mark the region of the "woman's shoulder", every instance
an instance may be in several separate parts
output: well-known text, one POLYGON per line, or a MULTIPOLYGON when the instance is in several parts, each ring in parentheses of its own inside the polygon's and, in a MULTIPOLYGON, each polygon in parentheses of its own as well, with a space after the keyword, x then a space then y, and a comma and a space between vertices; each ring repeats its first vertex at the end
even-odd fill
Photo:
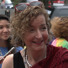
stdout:
POLYGON ((52 46, 53 48, 52 53, 54 50, 54 57, 59 57, 59 59, 64 59, 68 59, 68 53, 68 49, 61 47, 56 47, 52 46), (67 57, 67 58, 66 58, 66 57, 67 57))
POLYGON ((62 56, 66 54, 68 54, 68 49, 61 47, 57 47, 50 45, 49 46, 48 51, 52 54, 58 56, 62 56))
POLYGON ((64 56, 68 56, 68 49, 64 48, 61 47, 59 51, 59 52, 62 58, 63 55, 64 56))
MULTIPOLYGON (((55 60, 57 64, 60 64, 60 62, 63 67, 64 68, 68 68, 68 49, 60 47, 59 46, 59 51, 56 53, 55 60), (67 67, 64 67, 65 66, 67 67)), ((57 66, 57 68, 58 68, 58 67, 57 66)), ((62 67, 61 66, 61 68, 62 68, 62 67)))
MULTIPOLYGON (((50 62, 50 59, 53 61, 51 62, 52 66, 55 66, 55 65, 58 66, 58 65, 60 66, 60 65, 64 65, 65 66, 66 65, 67 67, 63 67, 63 68, 68 68, 68 49, 65 48, 62 48, 62 47, 54 47, 54 46, 50 46, 51 51, 50 52, 49 58, 51 58, 49 59, 50 62), (52 57, 50 57, 51 55, 52 57), (52 59, 53 59, 53 60, 52 59)), ((54 67, 51 67, 51 68, 54 68, 54 67)), ((56 67, 56 68, 59 68, 59 67, 56 67)), ((62 68, 61 66, 60 68, 62 68)))
POLYGON ((2 68, 13 68, 13 54, 11 54, 7 56, 4 60, 2 66, 2 68))
POLYGON ((7 56, 6 57, 4 60, 5 62, 7 60, 8 61, 12 59, 13 59, 13 54, 11 54, 7 56))

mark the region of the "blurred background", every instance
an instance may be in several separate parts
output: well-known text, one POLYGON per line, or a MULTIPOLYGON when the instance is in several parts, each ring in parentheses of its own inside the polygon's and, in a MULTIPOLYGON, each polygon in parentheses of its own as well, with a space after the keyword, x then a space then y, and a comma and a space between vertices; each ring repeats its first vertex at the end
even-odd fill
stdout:
POLYGON ((60 7, 67 6, 68 8, 68 0, 0 0, 0 14, 5 14, 10 17, 10 16, 14 11, 14 6, 18 4, 19 3, 29 2, 36 1, 42 1, 44 3, 45 7, 46 8, 48 13, 50 16, 50 18, 53 12, 56 7, 60 7))

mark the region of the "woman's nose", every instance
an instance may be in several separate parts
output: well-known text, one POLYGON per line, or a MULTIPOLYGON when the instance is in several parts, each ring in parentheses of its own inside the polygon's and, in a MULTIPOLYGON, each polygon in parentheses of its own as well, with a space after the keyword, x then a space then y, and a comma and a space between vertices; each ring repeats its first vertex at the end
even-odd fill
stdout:
POLYGON ((3 31, 6 32, 9 30, 6 28, 4 28, 3 31))
POLYGON ((41 37, 42 39, 42 32, 39 30, 37 30, 36 34, 36 38, 40 39, 41 37))

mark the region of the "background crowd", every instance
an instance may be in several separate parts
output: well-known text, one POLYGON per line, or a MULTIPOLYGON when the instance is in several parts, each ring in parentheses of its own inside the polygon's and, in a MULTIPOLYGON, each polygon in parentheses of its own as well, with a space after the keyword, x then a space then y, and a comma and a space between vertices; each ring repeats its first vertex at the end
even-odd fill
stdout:
POLYGON ((67 31, 68 24, 67 26, 68 22, 68 17, 56 17, 50 20, 49 16, 45 8, 44 4, 40 1, 34 1, 27 4, 28 3, 17 4, 19 5, 15 6, 15 10, 14 14, 10 17, 10 19, 5 15, 0 14, 0 59, 13 47, 14 47, 14 50, 10 52, 8 56, 7 56, 1 60, 0 60, 0 64, 2 67, 0 68, 68 68, 68 49, 67 51, 68 47, 68 34, 67 36, 68 30, 67 31), (3 65, 2 63, 3 61, 3 65))

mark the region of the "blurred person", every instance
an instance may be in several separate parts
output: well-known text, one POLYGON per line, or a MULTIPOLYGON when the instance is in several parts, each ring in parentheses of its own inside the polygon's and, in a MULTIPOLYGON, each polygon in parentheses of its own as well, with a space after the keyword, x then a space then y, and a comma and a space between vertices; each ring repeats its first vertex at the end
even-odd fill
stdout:
POLYGON ((54 17, 51 21, 51 30, 55 38, 52 42, 51 44, 54 46, 59 47, 67 48, 68 50, 68 17, 54 17))
MULTIPOLYGON (((10 32, 11 32, 10 23, 9 19, 6 15, 0 14, 0 59, 13 47, 15 47, 9 42, 11 41, 10 32)), ((20 47, 19 48, 15 48, 13 51, 13 52, 10 53, 15 53, 19 51, 20 51, 20 47)), ((0 60, 0 68, 1 68, 2 62, 4 60, 0 60)))
POLYGON ((37 1, 39 0, 27 0, 28 4, 30 2, 37 1))
POLYGON ((2 0, 1 4, 1 8, 4 9, 5 9, 5 0, 2 0))
MULTIPOLYGON (((45 9, 46 8, 40 8, 42 7, 35 5, 37 6, 30 6, 26 7, 25 6, 26 5, 28 4, 25 4, 24 5, 24 7, 22 7, 23 8, 25 7, 25 8, 24 10, 20 10, 22 11, 17 15, 14 16, 11 20, 11 24, 13 36, 12 37, 12 42, 13 44, 18 43, 19 43, 19 47, 21 43, 22 48, 24 44, 26 47, 25 49, 21 50, 21 51, 14 54, 12 54, 8 56, 5 58, 3 63, 2 68, 68 68, 68 50, 64 48, 58 48, 57 46, 57 48, 48 44, 48 39, 50 38, 49 35, 49 22, 48 18, 49 18, 47 13, 45 9), (16 39, 19 39, 23 41, 21 42, 20 42, 16 39)), ((18 5, 19 7, 22 5, 18 5)))

